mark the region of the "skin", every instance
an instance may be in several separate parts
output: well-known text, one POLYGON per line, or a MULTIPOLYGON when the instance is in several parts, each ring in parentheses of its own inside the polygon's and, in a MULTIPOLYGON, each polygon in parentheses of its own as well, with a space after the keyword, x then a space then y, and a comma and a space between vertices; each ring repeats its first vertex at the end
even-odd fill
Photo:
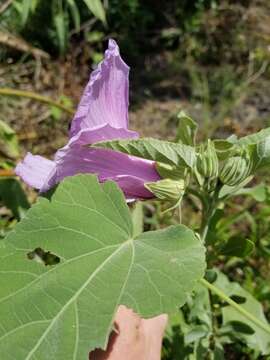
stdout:
POLYGON ((105 351, 98 349, 89 354, 89 360, 151 360, 160 360, 161 352, 162 340, 167 322, 168 318, 165 314, 149 319, 145 319, 141 318, 130 309, 122 305, 120 305, 116 314, 114 325, 115 329, 110 336, 108 346, 105 351))

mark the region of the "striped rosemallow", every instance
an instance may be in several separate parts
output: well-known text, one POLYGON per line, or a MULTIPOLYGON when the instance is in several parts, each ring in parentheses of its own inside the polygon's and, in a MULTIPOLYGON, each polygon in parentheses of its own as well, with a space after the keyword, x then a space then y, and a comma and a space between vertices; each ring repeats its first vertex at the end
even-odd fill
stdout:
POLYGON ((100 141, 115 139, 138 138, 138 133, 128 129, 128 116, 129 68, 121 58, 118 45, 114 40, 109 40, 109 45, 103 60, 92 73, 86 87, 71 125, 68 144, 56 152, 53 160, 49 160, 41 156, 28 153, 15 169, 16 174, 29 185, 39 190, 45 192, 65 178, 80 173, 91 173, 97 174, 99 181, 114 180, 123 191, 127 199, 139 199, 150 198, 154 196, 144 185, 145 183, 159 181, 160 177, 156 170, 154 162, 106 149, 91 148, 86 146, 100 141))

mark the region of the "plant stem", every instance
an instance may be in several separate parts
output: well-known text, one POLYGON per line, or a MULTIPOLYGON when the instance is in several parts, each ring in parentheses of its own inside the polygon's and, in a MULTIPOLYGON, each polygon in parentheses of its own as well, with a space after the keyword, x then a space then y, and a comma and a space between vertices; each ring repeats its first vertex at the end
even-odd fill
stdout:
POLYGON ((47 97, 28 91, 18 90, 7 88, 0 88, 0 95, 10 96, 23 97, 32 99, 58 108, 66 112, 71 115, 73 115, 75 111, 71 108, 65 106, 60 103, 53 100, 47 97))
POLYGON ((13 169, 0 169, 0 177, 7 177, 16 176, 13 169))
POLYGON ((265 331, 270 334, 270 327, 268 324, 264 323, 244 309, 243 307, 239 305, 229 297, 221 290, 212 284, 210 284, 207 280, 203 279, 202 279, 200 280, 199 280, 201 284, 208 288, 211 291, 217 295, 222 299, 225 301, 241 314, 244 316, 256 325, 265 331))
POLYGON ((207 201, 201 204, 203 205, 202 212, 202 220, 200 230, 201 238, 203 243, 204 243, 207 235, 211 218, 213 217, 216 211, 217 207, 219 203, 219 193, 221 186, 221 184, 217 183, 214 193, 210 196, 209 195, 208 201, 207 201))

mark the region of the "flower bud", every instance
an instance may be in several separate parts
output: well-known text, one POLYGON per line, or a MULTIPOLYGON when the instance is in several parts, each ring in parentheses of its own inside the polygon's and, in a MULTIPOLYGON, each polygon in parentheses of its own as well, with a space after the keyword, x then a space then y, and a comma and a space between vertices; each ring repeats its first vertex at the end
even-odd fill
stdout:
POLYGON ((197 169, 202 176, 209 179, 216 178, 218 175, 218 158, 216 152, 215 147, 211 140, 208 140, 206 147, 201 147, 197 160, 197 169))
POLYGON ((181 199, 184 193, 184 180, 183 180, 162 179, 162 180, 156 182, 146 183, 145 186, 148 190, 152 192, 158 199, 171 201, 172 202, 179 202, 181 199))
POLYGON ((242 156, 235 156, 228 159, 228 160, 225 164, 220 173, 220 180, 225 184, 230 186, 234 186, 239 184, 247 178, 250 174, 250 168, 251 170, 250 162, 249 158, 242 156))
POLYGON ((203 186, 206 190, 211 192, 215 187, 218 175, 219 165, 218 159, 214 144, 211 140, 208 140, 207 144, 201 147, 197 159, 196 175, 200 186, 203 186))

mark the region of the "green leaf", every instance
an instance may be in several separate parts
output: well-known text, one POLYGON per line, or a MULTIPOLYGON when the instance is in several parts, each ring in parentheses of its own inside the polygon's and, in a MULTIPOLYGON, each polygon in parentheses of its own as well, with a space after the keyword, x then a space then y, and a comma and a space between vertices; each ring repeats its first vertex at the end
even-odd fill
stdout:
POLYGON ((22 25, 25 25, 28 19, 29 15, 32 5, 32 0, 23 0, 22 5, 22 10, 21 8, 22 12, 21 15, 22 21, 22 25))
POLYGON ((253 251, 254 247, 254 243, 250 240, 243 237, 236 236, 232 236, 220 250, 221 255, 230 256, 234 256, 242 258, 247 256, 248 255, 253 251))
POLYGON ((94 147, 98 147, 110 149, 121 152, 151 160, 171 165, 194 167, 196 159, 195 153, 195 149, 193 147, 182 144, 178 144, 166 141, 159 140, 150 138, 143 138, 145 139, 127 140, 116 140, 101 142, 94 144, 94 147))
POLYGON ((204 273, 204 248, 198 238, 191 230, 181 225, 169 227, 165 230, 143 233, 134 239, 131 216, 122 192, 113 181, 99 184, 95 176, 87 175, 78 175, 64 180, 52 195, 50 200, 42 198, 31 208, 26 216, 0 245, 0 320, 0 352, 3 359, 13 358, 17 360, 36 359, 40 360, 51 359, 63 360, 70 359, 76 360, 87 359, 89 351, 97 347, 106 348, 115 313, 119 304, 125 304, 144 317, 150 317, 163 313, 173 312, 186 301, 186 297, 204 273), (51 253, 60 258, 60 263, 53 266, 46 266, 35 261, 27 259, 27 254, 41 248, 45 254, 51 253))
POLYGON ((215 269, 207 269, 205 273, 205 278, 208 282, 213 283, 215 280, 216 282, 217 277, 217 273, 216 273, 215 269))
POLYGON ((67 33, 65 17, 65 13, 61 11, 54 15, 54 21, 57 35, 60 52, 62 55, 65 51, 67 46, 67 33))
POLYGON ((30 206, 26 196, 20 184, 16 179, 12 178, 3 178, 1 179, 0 180, 0 197, 6 207, 10 209, 15 217, 19 220, 20 219, 25 215, 25 213, 30 206))
POLYGON ((244 181, 239 184, 234 186, 224 185, 222 187, 219 193, 219 198, 222 199, 234 196, 235 194, 250 182, 253 178, 253 176, 249 176, 249 177, 244 180, 244 181))
POLYGON ((69 5, 71 16, 72 16, 76 31, 79 31, 80 27, 80 15, 79 10, 76 4, 75 0, 67 0, 68 5, 69 5))
MULTIPOLYGON (((223 326, 229 326, 233 322, 240 322, 250 327, 254 332, 254 334, 246 334, 235 331, 233 334, 234 337, 240 340, 245 342, 251 349, 262 352, 263 355, 270 354, 270 339, 269 334, 260 328, 253 324, 254 323, 247 319, 231 306, 223 306, 222 309, 222 318, 223 326)), ((241 287, 238 283, 234 282, 230 282, 226 276, 218 271, 218 278, 214 285, 216 286, 226 293, 227 296, 237 295, 245 298, 246 302, 240 305, 243 308, 261 321, 267 323, 266 319, 264 315, 262 305, 248 292, 241 287)))
POLYGON ((207 336, 209 331, 206 326, 202 325, 197 325, 193 326, 192 330, 185 335, 185 344, 189 344, 199 340, 204 337, 207 336))
POLYGON ((186 145, 195 146, 195 142, 197 130, 198 127, 195 121, 185 114, 185 112, 181 111, 178 115, 179 123, 177 131, 176 141, 181 142, 186 145))
POLYGON ((267 129, 262 129, 262 130, 256 133, 238 139, 237 143, 240 145, 244 145, 257 144, 265 140, 269 137, 270 137, 270 128, 265 128, 267 129))
POLYGON ((245 195, 247 195, 253 197, 254 199, 255 200, 259 202, 264 202, 267 198, 268 194, 268 190, 267 186, 263 184, 259 184, 259 185, 252 187, 248 188, 244 188, 240 189, 234 193, 234 196, 245 195))
POLYGON ((256 167, 257 169, 265 167, 270 165, 270 136, 261 142, 257 144, 256 149, 257 151, 255 152, 254 150, 254 157, 256 162, 256 167))
POLYGON ((232 321, 228 323, 231 332, 231 327, 233 331, 245 334, 250 335, 254 334, 255 332, 249 325, 239 321, 232 321))
POLYGON ((2 153, 8 157, 13 159, 18 157, 19 155, 19 147, 16 133, 15 132, 8 124, 1 120, 0 121, 0 149, 2 153))
POLYGON ((213 140, 213 143, 215 147, 217 155, 220 160, 225 160, 231 156, 235 152, 236 148, 235 144, 232 143, 226 140, 218 139, 217 140, 213 140))
POLYGON ((100 20, 105 24, 106 24, 106 17, 104 8, 102 4, 101 0, 84 0, 84 2, 88 8, 93 14, 96 18, 100 20))
POLYGON ((269 166, 270 162, 270 128, 266 128, 254 134, 249 135, 245 137, 243 137, 237 140, 237 145, 239 145, 242 147, 250 147, 250 150, 252 154, 253 160, 256 164, 256 169, 263 168, 261 167, 269 166))

